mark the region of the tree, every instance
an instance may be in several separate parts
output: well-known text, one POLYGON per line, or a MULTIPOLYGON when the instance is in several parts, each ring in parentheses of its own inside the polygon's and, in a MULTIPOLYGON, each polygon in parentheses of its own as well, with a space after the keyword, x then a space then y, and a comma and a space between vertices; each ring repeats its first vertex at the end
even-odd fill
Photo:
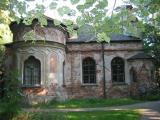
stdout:
POLYGON ((134 5, 135 7, 134 12, 135 10, 135 15, 137 15, 143 23, 144 30, 142 34, 142 38, 144 42, 144 46, 146 51, 150 53, 154 58, 154 61, 156 69, 156 79, 158 82, 160 87, 160 8, 160 1, 158 0, 130 0, 130 3, 134 5))
MULTIPOLYGON (((77 13, 76 12, 80 13, 80 14, 76 19, 75 23, 69 19, 65 19, 65 18, 60 21, 55 19, 54 22, 55 25, 60 25, 61 22, 66 25, 69 32, 74 32, 74 24, 79 24, 77 25, 81 26, 85 24, 89 24, 92 25, 95 29, 97 35, 100 39, 98 40, 103 41, 101 40, 109 41, 109 37, 107 37, 107 34, 117 32, 119 32, 120 28, 118 28, 118 22, 114 22, 119 18, 114 16, 112 12, 112 17, 108 17, 106 14, 108 10, 107 9, 108 1, 106 0, 87 0, 83 3, 78 0, 67 0, 71 2, 71 4, 76 6, 77 10, 70 8, 67 6, 58 6, 58 1, 54 0, 56 1, 51 2, 48 7, 52 10, 54 10, 58 11, 59 15, 63 17, 63 16, 67 15, 68 16, 73 16, 77 13)), ((29 2, 35 0, 11 0, 13 1, 7 0, 2 0, 0 4, 0 9, 1 13, 7 13, 7 15, 3 16, 0 17, 1 23, 7 27, 7 31, 5 27, 3 30, 8 32, 8 34, 12 34, 10 33, 8 25, 9 25, 11 21, 16 21, 19 23, 22 19, 23 21, 22 22, 28 25, 31 24, 34 18, 37 18, 41 25, 46 25, 47 23, 46 19, 44 17, 44 13, 47 8, 44 5, 40 4, 35 5, 35 9, 30 9, 29 6, 29 2)), ((1 42, 8 40, 10 38, 5 38, 3 32, 0 32, 1 42)), ((12 39, 12 35, 8 35, 6 36, 11 36, 12 39)), ((116 4, 116 0, 115 0, 115 4, 116 4)))
MULTIPOLYGON (((62 17, 66 15, 72 17, 70 16, 75 16, 76 12, 80 13, 77 17, 75 23, 69 18, 64 18, 60 21, 55 19, 54 24, 58 25, 62 22, 66 25, 69 32, 73 32, 73 30, 74 24, 78 24, 80 26, 84 24, 88 24, 92 25, 95 29, 96 30, 96 34, 103 40, 102 38, 106 37, 106 40, 110 40, 105 36, 110 34, 111 33, 120 33, 124 32, 123 28, 125 27, 131 31, 133 26, 132 24, 131 26, 131 21, 133 21, 133 14, 137 16, 141 19, 135 25, 143 31, 144 27, 142 23, 142 21, 147 23, 156 24, 156 21, 159 21, 158 12, 159 5, 159 1, 145 0, 125 0, 126 5, 127 4, 131 4, 135 6, 133 10, 131 10, 135 12, 131 15, 126 9, 118 9, 120 10, 115 9, 115 6, 118 0, 114 0, 114 4, 113 9, 111 15, 106 15, 107 12, 108 0, 84 0, 86 1, 82 2, 79 0, 68 0, 72 5, 76 6, 77 10, 76 10, 65 5, 64 6, 60 6, 58 5, 58 1, 54 0, 47 6, 43 5, 42 3, 40 4, 36 4, 34 8, 31 9, 29 6, 31 1, 32 2, 37 0, 2 0, 0 3, 0 13, 1 15, 0 20, 2 24, 6 25, 6 27, 6 28, 1 29, 0 35, 1 39, 5 39, 5 41, 9 39, 4 37, 9 36, 5 34, 11 34, 10 32, 3 34, 3 30, 7 28, 8 29, 7 25, 9 25, 11 21, 15 21, 20 22, 23 18, 23 23, 28 24, 26 25, 31 24, 34 18, 38 19, 41 25, 46 25, 47 23, 46 19, 44 17, 44 13, 48 8, 51 10, 56 10, 61 17, 62 17), (127 19, 119 21, 122 17, 123 16, 127 16, 128 15, 127 19), (152 14, 152 20, 150 16, 152 14)), ((123 8, 125 7, 120 7, 123 8)))
POLYGON ((146 51, 147 52, 151 54, 154 58, 155 70, 156 68, 155 77, 157 78, 155 78, 157 81, 160 87, 160 37, 159 30, 153 26, 146 24, 145 27, 145 31, 142 35, 142 36, 144 43, 144 47, 146 51))

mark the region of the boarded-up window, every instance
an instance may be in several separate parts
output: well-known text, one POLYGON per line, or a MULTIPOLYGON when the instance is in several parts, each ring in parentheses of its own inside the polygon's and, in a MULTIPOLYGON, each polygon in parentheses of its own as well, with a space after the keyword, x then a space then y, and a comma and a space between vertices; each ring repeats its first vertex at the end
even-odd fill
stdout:
POLYGON ((23 85, 26 86, 38 86, 40 85, 41 77, 41 72, 40 68, 41 70, 41 65, 39 60, 32 56, 30 56, 24 63, 24 70, 23 85))
POLYGON ((130 78, 131 82, 137 82, 137 77, 135 69, 132 67, 130 70, 130 78))
POLYGON ((83 61, 82 65, 83 67, 83 83, 86 84, 92 84, 96 83, 96 64, 94 60, 95 59, 89 58, 85 58, 83 61))
POLYGON ((119 83, 124 82, 125 82, 125 75, 124 64, 124 60, 122 58, 116 57, 112 60, 111 64, 112 76, 112 81, 115 82, 121 82, 119 83))

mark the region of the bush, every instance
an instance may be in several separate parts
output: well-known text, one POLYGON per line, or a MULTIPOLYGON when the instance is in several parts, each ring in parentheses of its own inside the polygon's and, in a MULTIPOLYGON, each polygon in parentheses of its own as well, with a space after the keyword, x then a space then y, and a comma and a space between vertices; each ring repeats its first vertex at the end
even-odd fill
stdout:
POLYGON ((145 95, 142 99, 151 101, 160 100, 160 95, 159 94, 155 95, 153 95, 149 94, 151 95, 145 95))
POLYGON ((5 75, 4 80, 5 81, 4 88, 4 96, 1 100, 0 98, 0 116, 1 120, 9 120, 13 118, 11 117, 14 117, 20 110, 21 94, 22 96, 20 88, 20 83, 18 79, 18 75, 16 71, 11 71, 13 72, 9 72, 5 75))
MULTIPOLYGON (((32 114, 33 113, 25 112, 21 112, 11 120, 31 120, 32 114)), ((35 118, 34 120, 36 120, 35 118)))
POLYGON ((140 96, 140 99, 143 100, 150 100, 148 101, 160 100, 160 88, 158 87, 154 87, 153 89, 149 89, 146 93, 140 96))

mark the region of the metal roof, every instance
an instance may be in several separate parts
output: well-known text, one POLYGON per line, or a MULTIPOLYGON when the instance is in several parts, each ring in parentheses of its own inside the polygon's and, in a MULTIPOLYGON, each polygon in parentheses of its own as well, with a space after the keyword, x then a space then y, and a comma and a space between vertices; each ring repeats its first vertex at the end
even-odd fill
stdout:
POLYGON ((143 52, 142 52, 140 53, 139 53, 135 55, 134 55, 131 57, 127 59, 129 60, 142 59, 153 59, 153 57, 152 56, 147 54, 143 52))
MULTIPOLYGON (((111 38, 110 42, 130 42, 139 41, 140 43, 141 39, 140 38, 132 36, 129 36, 121 34, 116 34, 118 35, 111 35, 110 38, 111 38)), ((76 38, 72 39, 72 38, 67 41, 69 43, 86 43, 93 42, 97 42, 97 40, 96 36, 87 34, 88 35, 81 35, 77 37, 79 38, 76 38)))

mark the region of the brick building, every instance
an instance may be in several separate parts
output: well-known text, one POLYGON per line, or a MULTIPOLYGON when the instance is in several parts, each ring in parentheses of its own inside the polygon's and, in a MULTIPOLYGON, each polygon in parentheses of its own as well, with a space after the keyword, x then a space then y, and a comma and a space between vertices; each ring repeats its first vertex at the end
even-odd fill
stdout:
POLYGON ((11 24, 11 29, 13 33, 13 38, 14 42, 6 45, 7 51, 6 67, 8 70, 14 68, 18 69, 19 73, 19 80, 21 81, 23 90, 27 99, 31 102, 47 101, 54 98, 60 100, 70 99, 75 98, 94 98, 92 97, 100 98, 104 97, 109 98, 124 97, 132 95, 137 95, 141 92, 145 92, 152 83, 153 72, 154 68, 151 57, 143 52, 143 44, 141 39, 132 36, 120 35, 112 35, 110 43, 98 43, 96 38, 94 35, 86 33, 85 31, 80 33, 78 37, 73 39, 69 37, 68 32, 62 27, 55 27, 48 19, 48 25, 44 27, 40 27, 35 21, 31 26, 27 26, 21 23, 19 25, 15 23, 11 24))

